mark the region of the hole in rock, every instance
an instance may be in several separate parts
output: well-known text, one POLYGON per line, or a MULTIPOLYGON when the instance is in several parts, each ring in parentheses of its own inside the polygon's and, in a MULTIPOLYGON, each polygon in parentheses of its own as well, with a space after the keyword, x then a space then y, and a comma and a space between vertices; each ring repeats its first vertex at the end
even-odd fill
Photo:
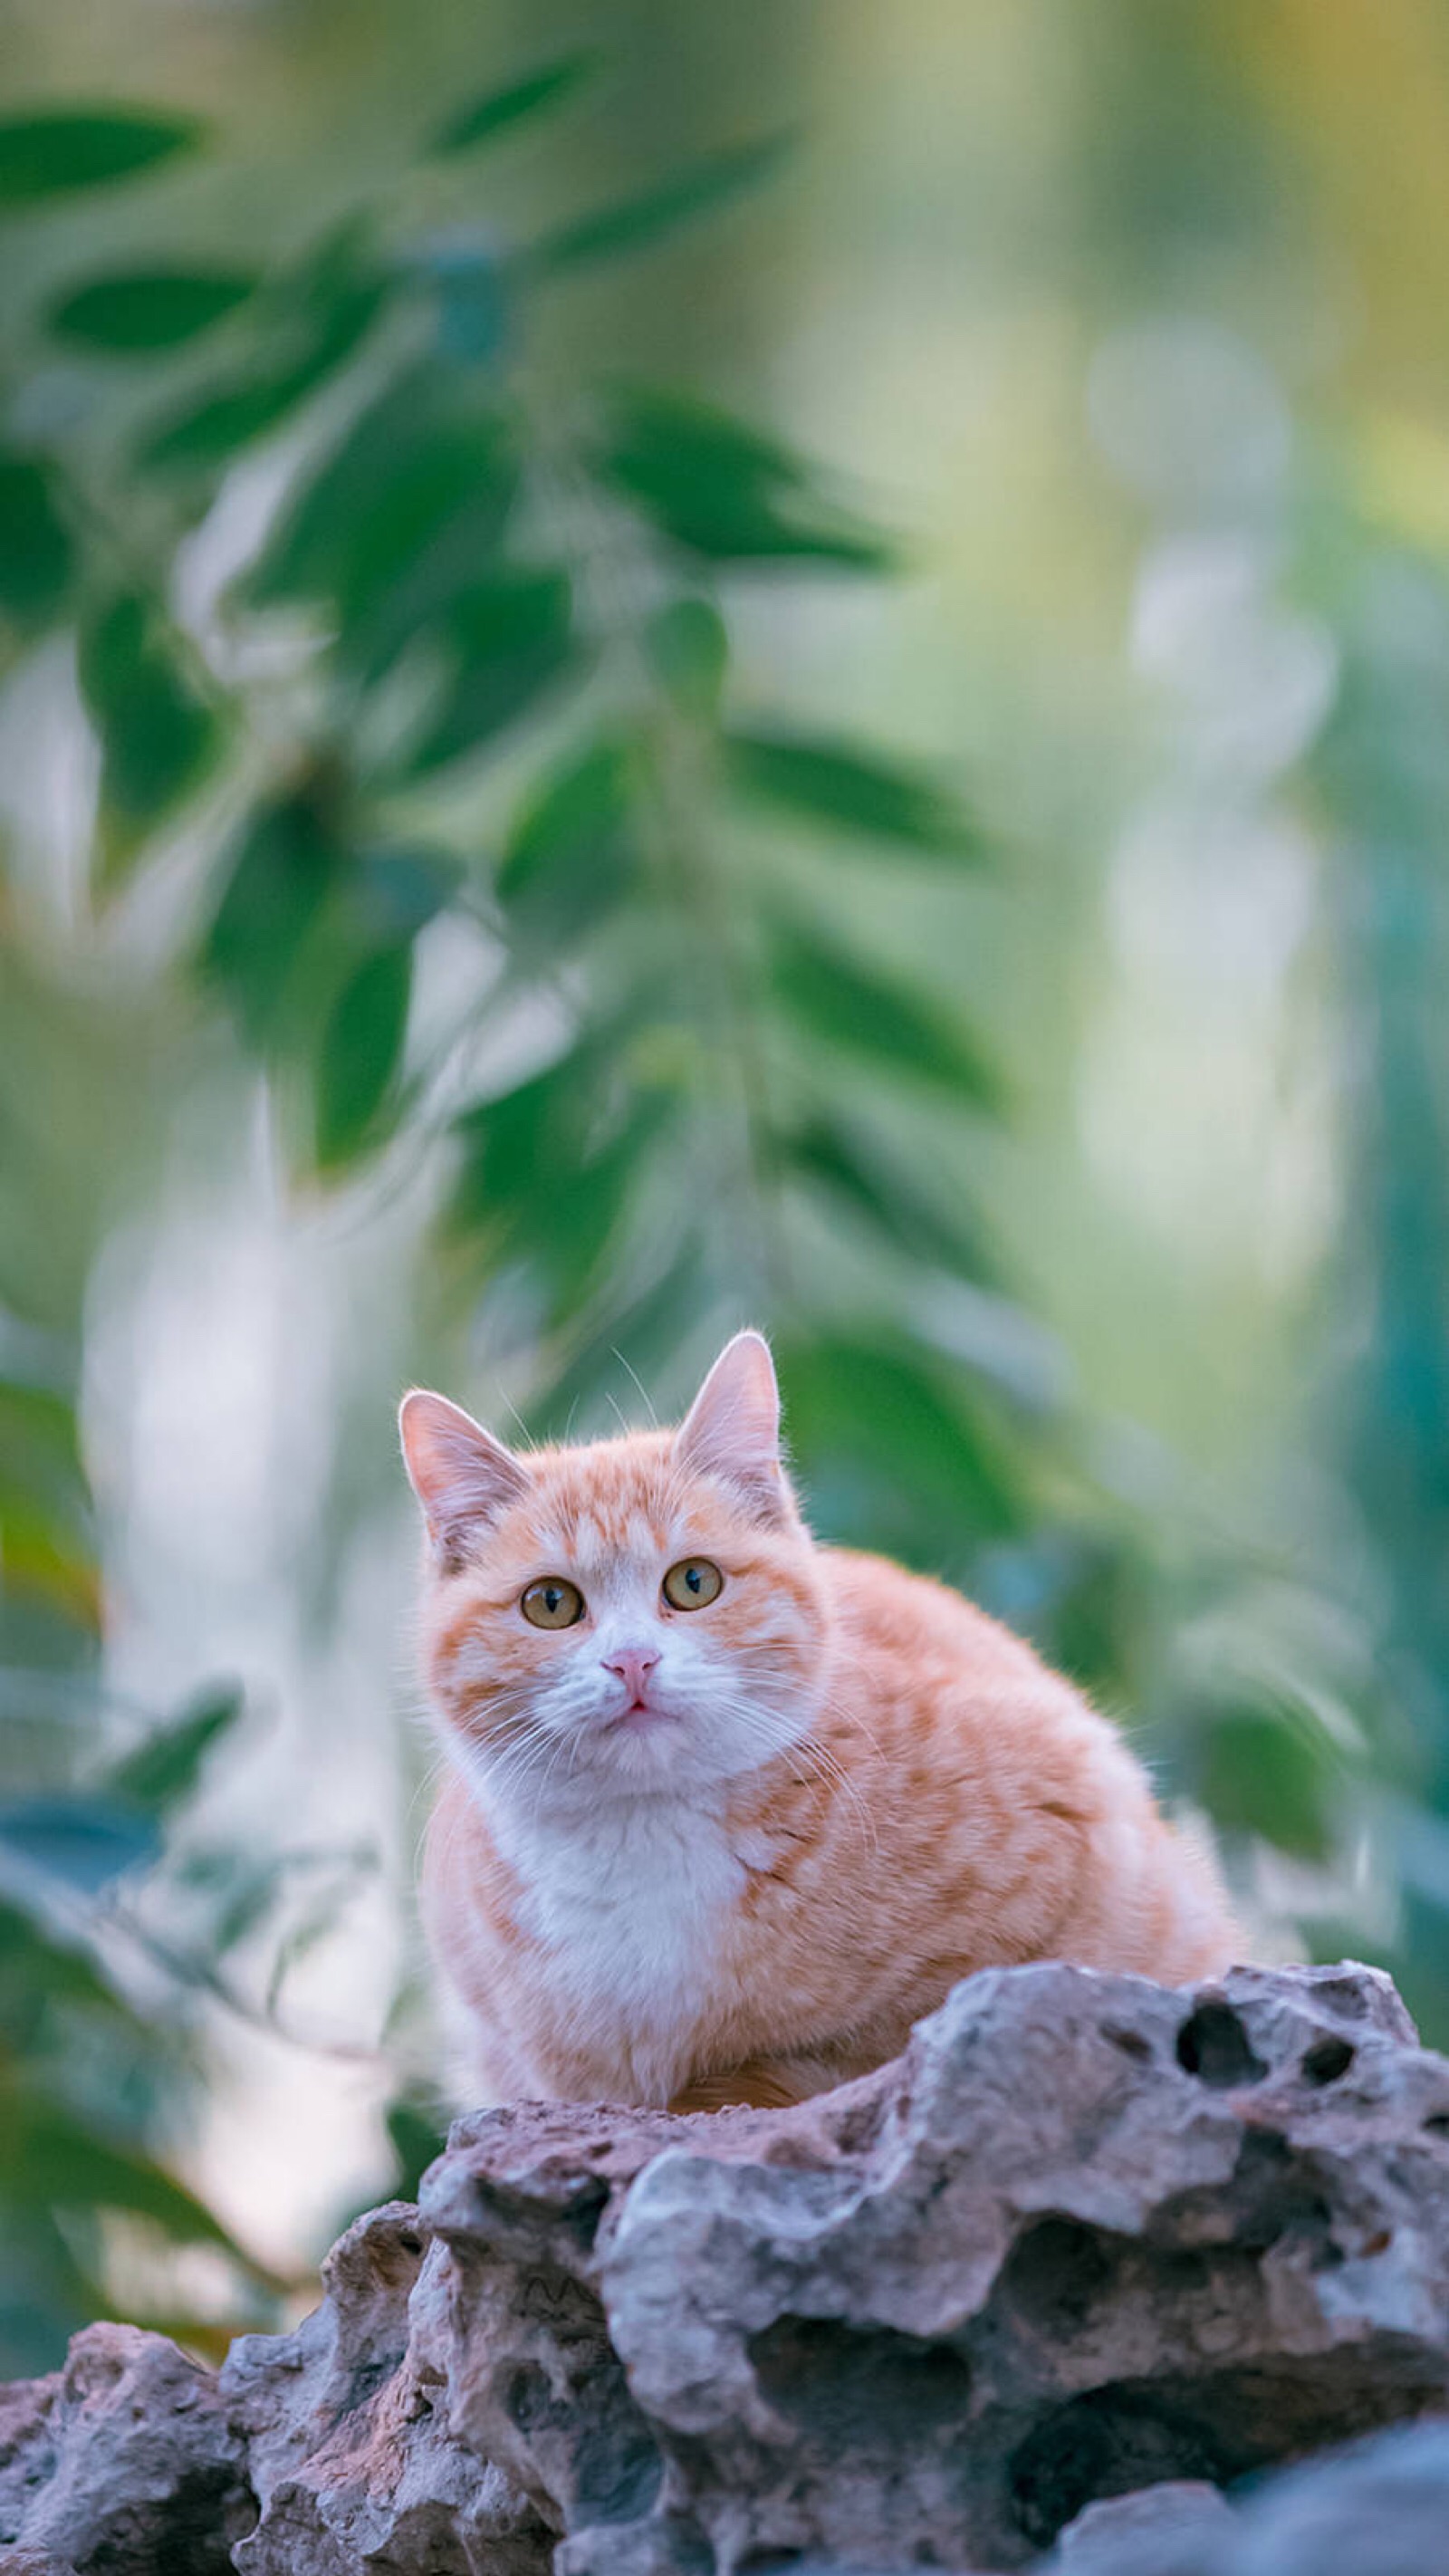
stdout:
MULTIPOLYGON (((718 2562, 715 2548, 707 2535, 688 2515, 666 2511, 652 2528, 658 2550, 658 2564, 665 2566, 676 2576, 716 2576, 718 2562)), ((737 2576, 743 2576, 755 2563, 747 2556, 738 2562, 737 2576)), ((795 2553, 780 2553, 787 2564, 795 2553)))
POLYGON ((1008 2458, 1002 2504, 1011 2529, 1034 2550, 1044 2550, 1088 2503, 1169 2480, 1202 2478, 1220 2486, 1310 2452, 1327 2449, 1393 2422, 1443 2410, 1442 2380, 1438 2361, 1406 2353, 1390 2332, 1349 2350, 1276 2359, 1271 2367, 1182 2372, 1118 2381, 1076 2396, 1042 2414, 1008 2458))
POLYGON ((503 2393, 503 2407, 510 2421, 520 2432, 527 2434, 550 2422, 557 2412, 548 2375, 538 2364, 527 2363, 519 2366, 510 2375, 503 2393))
POLYGON ((1449 2138, 1449 2111, 1429 2115, 1422 2123, 1423 2130, 1426 2134, 1449 2138))
POLYGON ((1332 2212, 1310 2166, 1298 2157, 1282 2134, 1250 2129, 1243 2135, 1234 2168, 1232 2191, 1235 2251, 1242 2256, 1259 2256, 1286 2237, 1294 2238, 1311 2250, 1315 2268, 1331 2268, 1343 2259, 1333 2239, 1332 2212))
POLYGON ((184 2474, 163 2507, 164 2521, 148 2532, 134 2534, 134 2556, 124 2541, 101 2543, 100 2553, 89 2556, 86 2564, 94 2569, 145 2567, 148 2576, 228 2576, 233 2564, 229 2542, 254 2529, 259 2514, 251 2488, 237 2489, 231 2470, 199 2466, 184 2474))
POLYGON ((1059 2409, 1020 2444, 1008 2467, 1012 2510, 1020 2531, 1038 2549, 1050 2547, 1063 2527, 1091 2502, 1169 2480, 1201 2478, 1218 2484, 1245 2463, 1230 2456, 1209 2428, 1186 2413, 1156 2405, 1150 2395, 1110 2387, 1076 2399, 1059 2409))
POLYGON ((1150 2042, 1139 2032, 1123 2026, 1107 2026, 1104 2030, 1104 2037, 1125 2056, 1136 2062, 1143 2063, 1151 2061, 1153 2051, 1150 2042))
POLYGON ((586 2524, 632 2523, 647 2515, 656 2500, 663 2480, 663 2460, 643 2422, 612 2411, 610 2420, 587 2431, 579 2442, 573 2458, 574 2488, 573 2520, 586 2524))
POLYGON ((779 2413, 825 2443, 859 2447, 877 2455, 906 2448, 965 2419, 971 2384, 970 2365, 955 2349, 884 2328, 857 2329, 836 2320, 786 2316, 751 2339, 749 2351, 762 2393, 779 2413))
POLYGON ((381 2388, 400 2368, 405 2357, 403 2351, 399 2350, 354 2364, 350 2370, 337 2410, 338 2419, 368 2404, 381 2388))
POLYGON ((1079 2330, 1111 2281, 1113 2267, 1096 2231, 1077 2221, 1048 2216, 1028 2228, 1013 2247, 1000 2275, 999 2292, 1004 2304, 1027 2326, 1056 2337, 1079 2330))
POLYGON ((1316 2087, 1323 2087, 1336 2081, 1346 2074, 1354 2062, 1355 2050, 1351 2044, 1336 2035, 1328 2035, 1310 2045, 1301 2062, 1301 2073, 1306 2082, 1316 2087))
POLYGON ((865 2155, 871 2152, 879 2141, 884 2126, 888 2105, 883 2094, 879 2093, 850 2105, 835 2122, 835 2144, 842 2155, 865 2155))
POLYGON ((609 2200, 609 2187, 607 2181, 601 2178, 588 2183, 574 2195, 563 2214, 564 2222, 572 2239, 585 2251, 591 2251, 609 2200))
POLYGON ((1176 2048, 1177 2061, 1183 2070, 1213 2089, 1235 2089, 1259 2082, 1269 2071, 1266 2064, 1254 2053, 1239 2015, 1225 2002, 1208 2001, 1198 2007, 1179 2031, 1176 2048))

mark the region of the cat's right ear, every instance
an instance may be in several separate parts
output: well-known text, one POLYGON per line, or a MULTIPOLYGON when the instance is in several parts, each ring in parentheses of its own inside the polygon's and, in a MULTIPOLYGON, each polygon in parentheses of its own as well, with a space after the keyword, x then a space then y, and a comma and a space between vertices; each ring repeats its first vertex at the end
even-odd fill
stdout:
POLYGON ((527 1491, 527 1474, 515 1455, 459 1407, 437 1393, 413 1389, 400 1407, 399 1424, 407 1472, 422 1510, 432 1545, 445 1569, 456 1570, 478 1532, 527 1491))
POLYGON ((795 1506, 781 1464, 779 1395, 771 1353, 762 1335, 749 1329, 737 1333, 716 1359, 675 1439, 675 1454, 686 1470, 719 1476, 770 1519, 789 1518, 795 1506))

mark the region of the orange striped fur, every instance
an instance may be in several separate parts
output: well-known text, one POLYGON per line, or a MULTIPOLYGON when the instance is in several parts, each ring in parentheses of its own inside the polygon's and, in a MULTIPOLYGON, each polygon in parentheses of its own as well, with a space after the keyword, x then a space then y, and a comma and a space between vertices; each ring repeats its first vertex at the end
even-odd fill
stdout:
POLYGON ((471 2103, 526 2097, 701 2106, 796 2099, 875 2067, 962 1976, 985 1965, 1053 1957, 1180 1983, 1226 1966, 1236 1937, 1211 1859, 1162 1820, 1141 1768, 1112 1727, 1024 1643, 950 1590, 880 1559, 815 1545, 780 1467, 774 1370, 761 1337, 742 1333, 721 1354, 683 1428, 516 1456, 440 1397, 416 1392, 403 1405, 404 1448, 432 1541, 424 1620, 429 1695, 450 1761, 427 1841, 423 1918, 461 2043, 463 2089, 471 2103), (576 1587, 586 1606, 573 1626, 537 1628, 519 1607, 528 1586, 551 1576, 576 1587), (669 1568, 694 1558, 718 1567, 723 1585, 703 1607, 674 1607, 661 1587, 669 1568))

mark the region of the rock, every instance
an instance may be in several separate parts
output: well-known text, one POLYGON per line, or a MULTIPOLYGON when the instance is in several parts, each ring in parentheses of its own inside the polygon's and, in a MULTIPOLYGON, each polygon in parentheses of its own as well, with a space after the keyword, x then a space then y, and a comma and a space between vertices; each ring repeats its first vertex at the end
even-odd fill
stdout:
MULTIPOLYGON (((1051 2549, 1063 2575, 1308 2576, 1294 2520, 1319 2509, 1288 2477, 1229 2517, 1216 2489, 1375 2428, 1449 2408, 1449 2063, 1422 2051, 1388 1981, 1368 1970, 1247 1970, 1184 1993, 1065 1965, 987 1972, 961 1985, 892 2068, 793 2109, 690 2116, 525 2105, 460 2121, 413 2211, 397 2204, 358 2223, 328 2258, 322 2306, 293 2335, 239 2341, 217 2382, 159 2340, 105 2327, 77 2340, 65 2376, 0 2396, 0 2539, 74 2563, 78 2576, 234 2566, 241 2576, 546 2576, 708 2576, 790 2559, 802 2570, 1018 2569, 1051 2549), (99 2394, 90 2376, 103 2353, 115 2364, 99 2394)), ((1416 2507, 1401 2455, 1393 2510, 1408 2530, 1416 2507)), ((1337 2551, 1319 2561, 1379 2576, 1378 2561, 1337 2551)))
POLYGON ((1182 2487, 1156 2489, 1087 2509, 1049 2560, 1038 2563, 1041 2576, 1140 2576, 1330 2576, 1442 2576, 1449 2563, 1449 2424, 1441 2420, 1382 2432, 1342 2452, 1269 2475, 1242 2493, 1232 2509, 1210 2489, 1194 2504, 1182 2487))
POLYGON ((395 2202, 359 2220, 335 2245, 323 2268, 324 2303, 290 2337, 245 2336, 234 2344, 220 2375, 220 2395, 245 2446, 260 2519, 233 2552, 240 2576, 351 2576, 354 2570, 378 2568, 404 2576, 547 2576, 551 2536, 499 2469, 455 2443, 446 2430, 442 2385, 422 2334, 409 2335, 409 2305, 428 2256, 414 2208, 395 2202))
POLYGON ((1200 2560, 1203 2543, 1228 2545, 1240 2528, 1240 2519, 1220 2490, 1203 2480, 1169 2481, 1091 2503, 1065 2528, 1048 2560, 1038 2562, 1041 2576, 1117 2576, 1134 2547, 1144 2547, 1166 2576, 1170 2561, 1179 2562, 1185 2574, 1200 2560))
POLYGON ((1276 2476, 1246 2508, 1239 2551, 1205 2570, 1205 2576, 1326 2576, 1326 2571, 1341 2570, 1344 2576, 1438 2576, 1449 2564, 1449 2425, 1443 2421, 1385 2432, 1328 2461, 1316 2461, 1276 2476))
POLYGON ((961 1985, 892 2069, 790 2111, 661 2118, 521 2109, 463 2122, 422 2188, 423 2221, 449 2249, 451 2293, 438 2347, 458 2436, 503 2463, 565 2536, 559 2576, 617 2576, 814 2552, 851 2564, 1023 2565, 1093 2499, 1172 2478, 1224 2480, 1449 2400, 1449 2065, 1420 2050, 1391 1986, 1370 1971, 1243 1971, 1184 1995, 1059 1964, 985 1973, 961 1985))
POLYGON ((0 2417, 0 2541, 22 2544, 8 2552, 13 2576, 28 2576, 27 2558, 55 2576, 68 2567, 85 2576, 229 2576, 232 2546, 256 2519, 241 2444, 225 2418, 212 2374, 187 2358, 163 2337, 104 2322, 74 2337, 63 2373, 5 2392, 0 2417))

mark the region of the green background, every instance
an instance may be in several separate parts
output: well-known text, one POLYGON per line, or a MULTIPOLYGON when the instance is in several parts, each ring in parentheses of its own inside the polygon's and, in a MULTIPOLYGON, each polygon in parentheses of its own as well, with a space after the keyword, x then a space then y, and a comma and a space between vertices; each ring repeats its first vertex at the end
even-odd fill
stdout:
POLYGON ((1169 1799, 1211 1814, 1261 1952, 1383 1959, 1434 2040, 1449 2036, 1449 580, 1449 20, 1440 6, 1065 0, 560 8, 11 1, 0 153, 0 1984, 0 2368, 42 2368, 92 2313, 167 2323, 203 2350, 306 2299, 311 2262, 350 2210, 413 2182, 441 2115, 408 1893, 429 1785, 407 1626, 415 1543, 391 1423, 402 1385, 439 1382, 498 1427, 582 1434, 678 1407, 733 1325, 769 1327, 816 1526, 954 1579, 1035 1638, 1128 1725, 1169 1799))

